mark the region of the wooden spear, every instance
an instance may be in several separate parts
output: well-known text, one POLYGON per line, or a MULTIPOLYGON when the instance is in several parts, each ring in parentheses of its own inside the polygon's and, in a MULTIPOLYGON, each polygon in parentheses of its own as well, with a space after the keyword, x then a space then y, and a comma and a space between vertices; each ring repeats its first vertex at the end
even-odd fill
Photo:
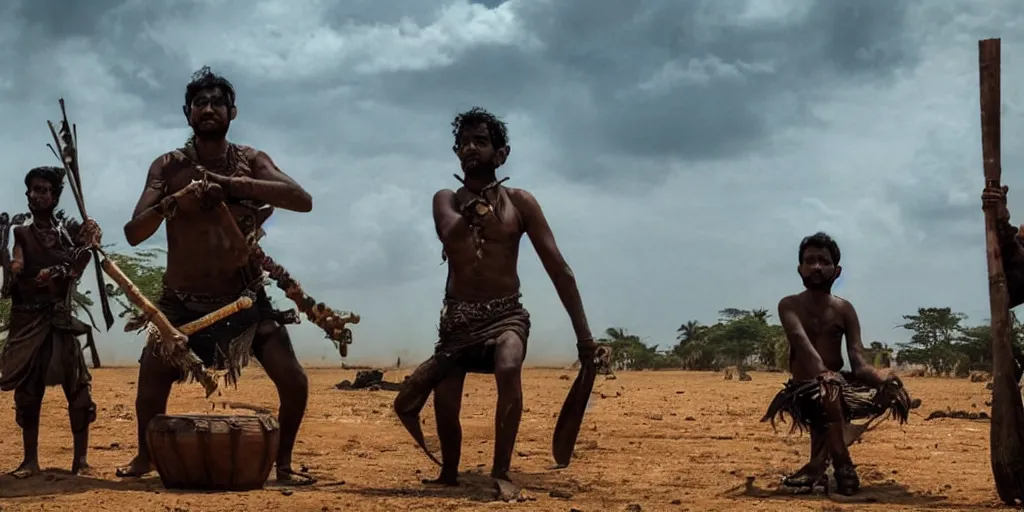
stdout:
MULTIPOLYGON (((992 417, 990 424, 990 457, 997 493, 1003 502, 1010 505, 1024 498, 1024 426, 1024 406, 1015 376, 1014 360, 1009 337, 1009 299, 999 240, 999 221, 996 211, 984 211, 992 339, 993 375, 992 417)), ((1000 87, 1000 39, 979 40, 979 78, 982 144, 985 187, 1001 187, 1000 113, 1001 108, 1000 87)))

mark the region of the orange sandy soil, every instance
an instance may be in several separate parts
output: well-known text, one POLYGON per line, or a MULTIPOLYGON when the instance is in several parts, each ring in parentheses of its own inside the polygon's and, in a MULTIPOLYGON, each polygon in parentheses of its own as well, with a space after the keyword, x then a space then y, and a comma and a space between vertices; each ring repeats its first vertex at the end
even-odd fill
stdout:
MULTIPOLYGON (((136 451, 134 413, 136 368, 106 368, 94 371, 94 398, 98 405, 98 420, 92 431, 90 458, 95 477, 70 477, 71 440, 61 388, 50 388, 44 404, 40 459, 46 473, 23 481, 0 475, 0 510, 151 511, 306 511, 433 510, 622 511, 637 503, 643 511, 798 510, 974 510, 998 506, 989 464, 988 422, 950 419, 923 420, 933 409, 987 410, 985 385, 966 380, 907 378, 904 383, 923 404, 904 427, 887 421, 851 448, 864 488, 859 496, 790 495, 777 489, 780 476, 799 467, 808 455, 807 436, 787 435, 787 423, 775 434, 770 426, 757 420, 786 377, 782 374, 754 373, 751 382, 724 381, 721 374, 686 372, 620 372, 615 380, 599 377, 571 467, 551 472, 550 440, 557 412, 575 373, 569 370, 531 369, 524 374, 525 408, 512 477, 525 486, 526 502, 494 503, 488 474, 493 444, 494 384, 489 376, 471 375, 467 381, 462 417, 464 431, 463 488, 427 489, 418 482, 437 471, 402 430, 390 408, 395 392, 334 389, 334 383, 354 377, 355 370, 310 369, 311 398, 295 452, 295 461, 322 478, 318 485, 286 491, 270 482, 264 490, 244 493, 212 493, 165 491, 156 475, 141 480, 119 481, 114 475, 115 466, 126 463, 136 451)), ((237 390, 228 390, 214 401, 232 401, 276 408, 276 391, 260 368, 248 368, 237 390)), ((11 471, 21 459, 20 432, 14 421, 12 393, 0 394, 0 471, 11 471)), ((205 413, 212 408, 197 385, 178 385, 172 393, 170 413, 205 413)), ((385 373, 387 381, 400 382, 407 371, 385 373)), ((423 413, 433 440, 432 406, 423 413)))

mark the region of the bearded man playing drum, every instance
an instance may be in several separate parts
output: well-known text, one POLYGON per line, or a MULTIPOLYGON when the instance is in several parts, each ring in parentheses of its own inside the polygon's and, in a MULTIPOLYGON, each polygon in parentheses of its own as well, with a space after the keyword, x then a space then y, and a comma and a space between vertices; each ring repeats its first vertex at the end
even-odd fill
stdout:
MULTIPOLYGON (((295 354, 287 332, 268 301, 259 264, 245 258, 246 248, 226 235, 233 229, 250 238, 274 207, 300 212, 312 211, 311 195, 279 169, 267 154, 251 147, 229 143, 226 138, 230 123, 237 115, 234 89, 227 80, 204 67, 195 73, 186 88, 184 114, 194 134, 184 147, 161 155, 151 164, 144 188, 131 219, 123 228, 129 245, 136 246, 150 237, 166 219, 168 248, 163 294, 157 305, 174 325, 183 325, 249 294, 256 304, 190 336, 188 346, 207 366, 227 370, 227 381, 236 380, 251 354, 255 356, 277 388, 280 401, 280 442, 276 465, 277 481, 297 483, 296 475, 311 483, 313 479, 292 470, 292 451, 308 400, 308 379, 295 354), (232 214, 226 219, 215 214, 225 203, 232 214)), ((136 403, 139 453, 129 464, 116 470, 119 477, 141 476, 154 469, 146 442, 146 428, 152 418, 165 412, 172 383, 184 381, 186 374, 163 358, 151 342, 141 354, 136 403)))
POLYGON ((464 383, 467 372, 494 374, 497 386, 496 437, 492 473, 500 498, 508 501, 520 493, 508 476, 523 407, 521 374, 530 326, 529 316, 520 302, 520 283, 517 266, 521 236, 528 235, 573 324, 581 362, 592 358, 597 348, 588 325, 574 275, 557 247, 551 230, 537 200, 526 190, 503 187, 494 172, 504 163, 510 151, 505 124, 486 110, 475 108, 457 116, 453 122, 454 149, 464 173, 463 186, 456 191, 440 190, 433 197, 433 217, 449 270, 435 354, 414 371, 393 403, 398 417, 422 449, 426 450, 418 415, 432 391, 443 463, 439 477, 423 483, 457 486, 462 436, 459 418, 464 383))

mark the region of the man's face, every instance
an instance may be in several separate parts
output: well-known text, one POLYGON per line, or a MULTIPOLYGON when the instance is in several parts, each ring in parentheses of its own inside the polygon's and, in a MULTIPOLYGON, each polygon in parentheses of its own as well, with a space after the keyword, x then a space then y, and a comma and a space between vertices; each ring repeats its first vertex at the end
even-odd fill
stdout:
POLYGON ((471 175, 486 172, 492 172, 503 163, 503 151, 495 149, 486 123, 479 123, 478 125, 465 127, 459 137, 456 152, 461 164, 462 169, 466 175, 471 175))
POLYGON ((226 136, 231 120, 231 108, 228 100, 219 87, 201 90, 191 101, 188 121, 197 138, 210 140, 222 138, 226 136))
POLYGON ((810 290, 826 291, 830 290, 841 269, 834 262, 828 250, 824 248, 808 247, 803 252, 802 259, 798 267, 798 271, 806 288, 810 290))
POLYGON ((27 193, 29 209, 33 212, 47 212, 53 209, 55 205, 55 199, 52 186, 49 181, 35 177, 30 183, 27 193))

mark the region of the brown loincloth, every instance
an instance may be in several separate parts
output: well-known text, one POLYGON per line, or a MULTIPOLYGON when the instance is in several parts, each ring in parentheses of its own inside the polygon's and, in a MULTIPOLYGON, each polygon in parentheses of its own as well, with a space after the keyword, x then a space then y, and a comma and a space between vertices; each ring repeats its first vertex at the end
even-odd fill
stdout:
MULTIPOLYGON (((847 423, 857 420, 867 420, 866 425, 882 417, 893 417, 901 424, 908 422, 911 405, 910 396, 902 384, 886 384, 876 389, 861 382, 849 372, 841 372, 837 379, 839 386, 844 419, 847 423)), ((773 399, 761 421, 770 421, 774 429, 776 420, 785 421, 785 416, 789 415, 793 422, 791 431, 817 430, 824 429, 827 423, 824 407, 822 403, 822 384, 818 379, 799 381, 790 379, 773 399)))
MULTIPOLYGON (((225 382, 230 385, 236 385, 242 369, 246 367, 262 339, 255 335, 262 320, 276 320, 275 312, 264 288, 260 287, 255 293, 254 303, 250 308, 239 311, 189 336, 188 346, 208 369, 226 370, 225 382)), ((235 301, 241 296, 216 296, 179 292, 166 288, 156 305, 174 326, 180 326, 200 318, 235 301)), ((172 357, 163 359, 182 371, 178 382, 199 380, 193 374, 194 368, 188 365, 185 359, 172 357)), ((154 342, 152 335, 146 348, 161 357, 163 353, 154 342)))
POLYGON ((9 391, 26 385, 32 377, 44 373, 43 383, 47 386, 75 384, 87 387, 91 381, 91 376, 85 361, 81 345, 76 336, 88 333, 89 327, 75 317, 61 304, 35 303, 31 304, 15 304, 12 308, 9 334, 0 357, 0 390, 9 391), (52 343, 52 348, 44 346, 52 343))
POLYGON ((435 358, 455 365, 467 372, 493 374, 495 365, 494 359, 497 338, 509 330, 519 336, 524 345, 524 355, 531 325, 529 314, 520 302, 521 293, 506 297, 482 302, 465 302, 445 299, 441 312, 438 333, 438 341, 435 345, 435 358))

